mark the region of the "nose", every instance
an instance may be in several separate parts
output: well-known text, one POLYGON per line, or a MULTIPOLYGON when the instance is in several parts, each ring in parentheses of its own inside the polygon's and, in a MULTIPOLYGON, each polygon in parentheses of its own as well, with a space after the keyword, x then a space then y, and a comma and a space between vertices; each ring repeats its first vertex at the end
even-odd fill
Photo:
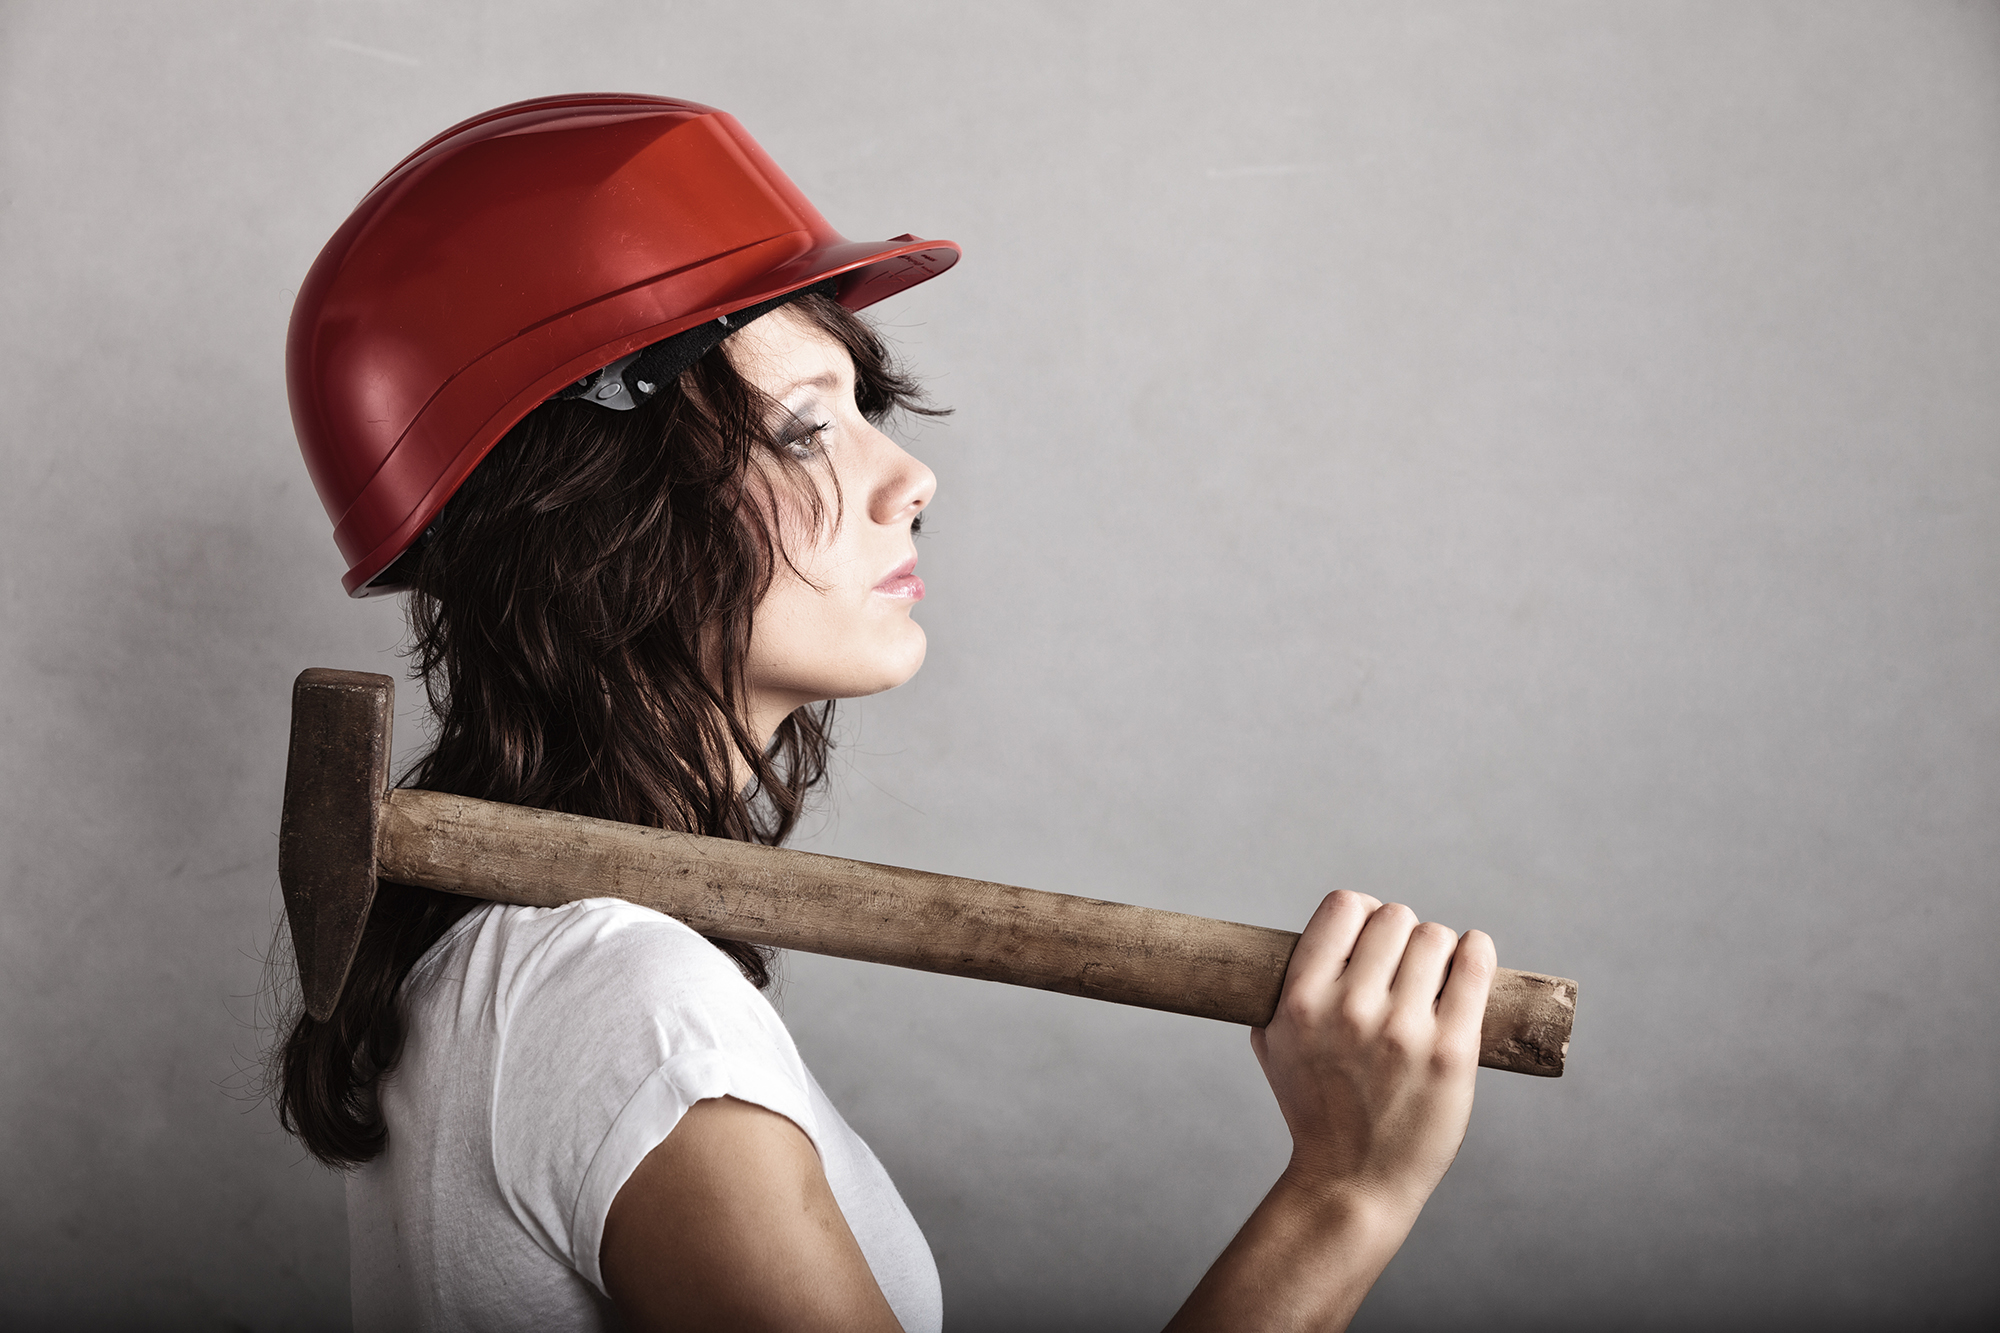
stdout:
POLYGON ((876 481, 869 494, 869 514, 876 523, 887 525, 905 525, 930 503, 936 491, 936 478, 931 469, 878 430, 881 463, 876 481))

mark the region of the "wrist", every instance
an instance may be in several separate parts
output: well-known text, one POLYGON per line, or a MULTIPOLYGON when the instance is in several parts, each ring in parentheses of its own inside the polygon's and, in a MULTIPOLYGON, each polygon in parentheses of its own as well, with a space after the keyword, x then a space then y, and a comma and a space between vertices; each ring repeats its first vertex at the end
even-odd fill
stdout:
POLYGON ((1370 1181, 1295 1153, 1277 1182, 1276 1189, 1285 1192, 1325 1230, 1335 1230, 1354 1235, 1391 1237, 1390 1250, 1396 1249, 1412 1227, 1428 1196, 1428 1191, 1417 1193, 1370 1181))
POLYGON ((1418 1209, 1298 1158, 1287 1168, 1169 1326, 1175 1333, 1252 1327, 1278 1329, 1344 1329, 1373 1284, 1404 1241, 1418 1209))

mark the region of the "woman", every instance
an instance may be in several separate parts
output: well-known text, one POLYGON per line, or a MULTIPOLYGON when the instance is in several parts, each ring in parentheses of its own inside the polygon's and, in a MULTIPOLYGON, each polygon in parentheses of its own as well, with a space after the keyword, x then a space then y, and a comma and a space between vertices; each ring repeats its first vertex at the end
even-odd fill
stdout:
MULTIPOLYGON (((935 479, 877 427, 894 411, 930 411, 853 310, 950 267, 957 247, 908 237, 872 245, 839 238, 730 117, 668 99, 594 96, 515 104, 446 131, 384 178, 330 243, 301 290, 289 352, 295 423, 359 595, 408 588, 416 660, 437 717, 437 741, 408 777, 417 787, 776 844, 824 777, 831 701, 893 688, 924 659, 912 542, 935 479)), ((338 1009, 325 1024, 299 1017, 282 1050, 280 1114, 310 1150, 348 1176, 357 1327, 936 1329, 942 1317, 935 1269, 921 1235, 879 1164, 825 1099, 766 1000, 767 957, 615 899, 533 910, 384 886, 338 1009)), ((1177 1328, 1342 1327, 1399 1244, 1464 1136, 1493 948, 1361 895, 1338 892, 1320 905, 1295 952, 1276 1019, 1252 1039, 1295 1140, 1291 1164, 1176 1317, 1177 1328)))

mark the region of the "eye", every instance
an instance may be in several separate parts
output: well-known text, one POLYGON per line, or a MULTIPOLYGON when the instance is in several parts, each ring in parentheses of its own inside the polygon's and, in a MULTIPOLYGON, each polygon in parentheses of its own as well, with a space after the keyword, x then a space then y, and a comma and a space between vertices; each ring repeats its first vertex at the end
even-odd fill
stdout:
POLYGON ((920 512, 913 517, 911 524, 910 531, 913 536, 921 533, 923 529, 924 517, 924 513, 920 512))
POLYGON ((788 455, 801 462, 809 461, 823 451, 824 443, 823 437, 832 424, 828 421, 821 421, 816 424, 809 424, 803 419, 794 418, 780 435, 778 445, 788 455))

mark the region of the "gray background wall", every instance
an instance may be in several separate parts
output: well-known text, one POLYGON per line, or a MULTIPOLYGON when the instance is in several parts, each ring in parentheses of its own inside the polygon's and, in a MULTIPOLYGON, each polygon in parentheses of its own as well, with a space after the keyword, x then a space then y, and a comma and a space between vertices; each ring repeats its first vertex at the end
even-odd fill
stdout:
MULTIPOLYGON (((0 361, 7 477, 0 498, 4 910, 0 929, 0 1324, 22 1328, 338 1328, 347 1317, 341 1189, 281 1135, 254 1093, 289 677, 306 664, 397 670, 398 608, 343 600, 328 528, 291 446, 279 351, 295 282, 375 176, 433 131, 491 104, 577 87, 673 92, 731 108, 848 235, 945 234, 966 245, 963 266, 879 313, 957 416, 914 436, 943 483, 923 554, 932 660, 914 685, 846 710, 839 789, 805 844, 847 854, 1295 928, 1324 890, 1353 885, 1497 936, 1503 961, 1583 980, 1571 1073, 1558 1083, 1483 1074, 1469 1143, 1357 1328, 1949 1327, 2000 1304, 1994 950, 2000 918, 2000 375, 2000 10, 1990 3, 664 4, 12 0, 0 8, 0 361)), ((940 1257, 953 1329, 1144 1328, 1166 1316, 1282 1165, 1286 1140, 1240 1030, 952 980, 794 957, 782 997, 806 1057, 893 1170, 940 1257)))

